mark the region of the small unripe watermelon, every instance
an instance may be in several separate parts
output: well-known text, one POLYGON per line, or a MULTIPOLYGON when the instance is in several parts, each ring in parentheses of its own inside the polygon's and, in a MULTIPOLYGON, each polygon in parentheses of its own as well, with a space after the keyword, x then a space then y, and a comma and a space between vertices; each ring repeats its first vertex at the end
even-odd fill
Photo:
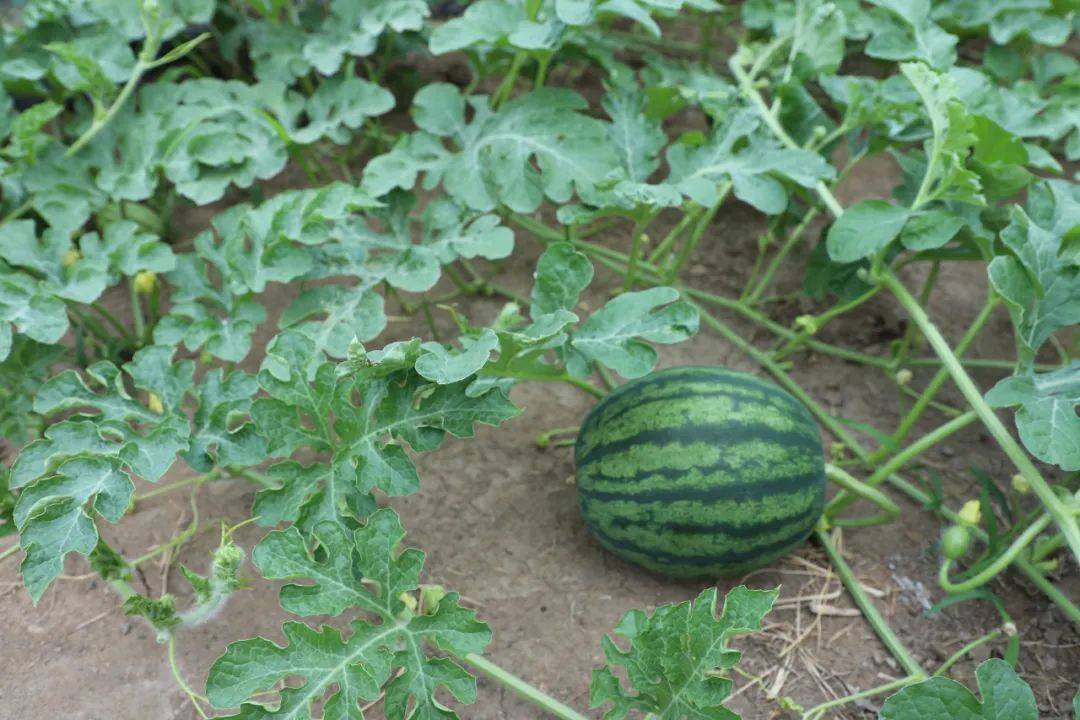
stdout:
POLYGON ((580 507, 587 526, 602 545, 617 555, 659 573, 679 577, 734 575, 764 566, 802 544, 823 512, 826 486, 823 451, 818 427, 806 408, 790 394, 771 383, 748 374, 711 366, 686 366, 655 372, 619 387, 593 408, 580 430, 574 451, 580 507))

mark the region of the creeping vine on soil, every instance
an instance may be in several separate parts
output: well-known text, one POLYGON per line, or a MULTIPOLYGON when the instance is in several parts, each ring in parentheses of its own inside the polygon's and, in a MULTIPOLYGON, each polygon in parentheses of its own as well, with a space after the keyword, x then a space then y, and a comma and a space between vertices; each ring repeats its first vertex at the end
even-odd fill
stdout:
MULTIPOLYGON (((905 676, 801 710, 811 720, 886 693, 880 717, 913 720, 922 700, 944 692, 978 717, 996 717, 991 690, 1035 718, 1035 696, 1014 671, 1020 648, 1015 626, 990 584, 1014 572, 1080 625, 1080 606, 1057 585, 1080 562, 1080 266, 1076 252, 1080 229, 1080 62, 1074 52, 1080 16, 1076 3, 758 0, 723 7, 714 0, 375 0, 288 2, 277 0, 32 0, 9 14, 0 42, 0 429, 12 459, 0 469, 0 561, 18 556, 24 587, 36 604, 76 554, 116 590, 126 612, 153 626, 175 680, 199 717, 310 717, 358 718, 377 703, 386 717, 457 717, 446 703, 476 700, 475 671, 559 719, 587 717, 484 656, 492 631, 450 590, 422 581, 424 553, 403 545, 408 520, 384 505, 421 487, 413 456, 520 414, 509 393, 517 383, 566 383, 595 398, 657 366, 657 344, 681 343, 700 331, 719 335, 808 407, 832 443, 826 476, 836 488, 812 537, 905 676), (840 541, 916 511, 901 496, 942 519, 939 582, 947 603, 991 601, 1003 626, 971 640, 935 670, 917 659, 856 578, 840 541), (187 628, 215 620, 250 568, 279 581, 285 644, 236 636, 203 680, 182 677, 174 640, 187 628), (834 415, 792 376, 813 353, 874 369, 902 403, 896 428, 874 427, 834 415), (911 478, 925 452, 979 424, 1011 466, 956 510, 939 489, 911 478), (750 271, 730 297, 698 286, 687 266, 725 251, 716 223, 739 202, 768 218, 750 271), (134 559, 120 555, 99 533, 154 497, 187 491, 193 520, 174 537, 134 559), (140 593, 130 581, 138 566, 218 527, 222 537, 204 575, 182 566, 194 603, 140 593), (986 300, 960 339, 947 339, 930 309, 949 269, 962 262, 986 272, 986 300), (199 512, 198 488, 236 478, 257 488, 249 522, 268 529, 254 548, 239 548, 227 523, 199 512), (822 338, 837 318, 861 318, 869 303, 888 303, 909 322, 884 355, 822 338), (888 156, 902 178, 887 196, 842 203, 836 189, 869 158, 888 156), (978 667, 980 697, 942 675, 979 646, 1005 644, 1004 658, 978 667), (993 313, 1008 312, 1016 338, 1012 357, 972 357, 993 313), (286 284, 298 289, 261 357, 251 359, 254 333, 268 324, 262 298, 286 284), (522 295, 500 282, 508 258, 539 247, 531 293, 522 295), (431 337, 383 342, 390 312, 423 317, 431 337), (493 322, 478 326, 452 303, 475 294, 506 301, 493 322), (214 219, 192 239, 173 226, 175 209, 211 205, 214 219), (601 270, 612 296, 589 312, 581 299, 601 270), (273 182, 291 163, 308 178, 306 188, 278 191, 273 182), (196 473, 135 495, 134 479, 157 484, 178 462, 196 473), (431 67, 467 68, 468 79, 437 81, 431 67), (452 316, 456 337, 439 337, 435 313, 452 316), (793 298, 814 312, 781 321, 793 298), (335 618, 319 627, 287 616, 335 618), (783 278, 803 278, 794 296, 783 278)), ((757 631, 780 590, 737 587, 722 599, 713 586, 687 602, 627 614, 603 644, 605 664, 593 673, 589 702, 611 718, 728 718, 734 635, 757 631)), ((577 425, 541 433, 540 448, 572 445, 577 425)))

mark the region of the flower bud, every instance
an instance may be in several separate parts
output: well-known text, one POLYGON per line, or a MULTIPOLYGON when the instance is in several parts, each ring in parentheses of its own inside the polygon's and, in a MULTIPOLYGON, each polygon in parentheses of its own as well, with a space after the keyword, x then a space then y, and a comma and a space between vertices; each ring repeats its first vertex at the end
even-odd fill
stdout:
POLYGON ((981 518, 981 505, 979 500, 970 500, 966 502, 958 513, 959 523, 967 527, 973 527, 979 525, 981 518))
POLYGON ((157 278, 156 273, 146 270, 138 272, 134 277, 133 282, 134 289, 137 293, 143 295, 148 295, 153 291, 157 283, 157 278))
POLYGON ((1013 489, 1019 494, 1027 494, 1030 490, 1030 485, 1026 478, 1019 474, 1013 475, 1011 480, 1013 489))

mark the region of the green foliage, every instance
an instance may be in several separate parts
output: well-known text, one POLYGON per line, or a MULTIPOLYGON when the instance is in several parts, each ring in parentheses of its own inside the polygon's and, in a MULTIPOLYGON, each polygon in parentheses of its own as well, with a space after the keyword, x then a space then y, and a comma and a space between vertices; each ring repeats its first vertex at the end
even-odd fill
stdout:
POLYGON ((1076 409, 1080 402, 1080 361, 1074 360, 1067 366, 1055 371, 1015 376, 1003 379, 986 394, 987 402, 996 407, 1020 406, 1016 413, 1016 423, 1021 439, 1030 452, 1044 462, 1055 464, 1067 471, 1080 470, 1080 419, 1076 409))
POLYGON ((447 433, 460 437, 471 437, 476 423, 496 425, 519 413, 500 388, 477 395, 468 393, 468 380, 435 386, 409 368, 395 369, 383 376, 365 372, 339 376, 333 363, 310 364, 315 350, 309 338, 292 331, 284 331, 271 346, 257 382, 268 395, 255 400, 251 412, 259 432, 268 439, 268 451, 272 456, 287 457, 300 448, 331 454, 330 461, 304 466, 290 459, 271 467, 270 475, 280 486, 258 492, 254 512, 266 526, 293 520, 310 533, 323 521, 339 522, 349 528, 375 508, 371 491, 376 488, 389 495, 403 495, 417 491, 419 484, 416 468, 402 446, 406 443, 417 453, 437 449, 447 433))
POLYGON ((779 214, 787 208, 788 192, 778 178, 787 179, 803 187, 813 187, 818 181, 831 179, 836 172, 820 155, 806 150, 781 147, 779 142, 760 132, 760 120, 749 109, 733 112, 723 124, 714 129, 706 142, 697 148, 684 144, 674 145, 668 153, 668 162, 671 168, 670 182, 688 197, 702 205, 711 207, 719 201, 721 184, 730 183, 735 196, 767 214, 779 214))
POLYGON ((281 590, 282 607, 299 616, 336 615, 354 607, 370 619, 353 619, 347 637, 330 625, 316 629, 292 620, 281 628, 289 644, 280 646, 262 637, 233 643, 210 669, 206 692, 214 708, 240 707, 237 718, 278 718, 307 716, 313 703, 325 700, 324 711, 340 718, 362 718, 359 705, 385 695, 386 717, 458 717, 435 697, 442 688, 459 702, 472 703, 476 696, 475 680, 453 659, 432 655, 439 651, 459 656, 483 650, 490 640, 490 630, 459 604, 457 593, 448 593, 433 606, 416 615, 402 599, 418 589, 425 554, 415 549, 399 549, 405 535, 396 512, 385 508, 372 514, 365 524, 351 533, 332 523, 320 524, 314 531, 320 555, 313 555, 309 541, 296 529, 272 532, 255 548, 254 561, 267 578, 314 580, 312 585, 286 584, 281 590), (272 688, 279 679, 302 676, 303 685, 279 691, 280 703, 273 707, 248 700, 256 692, 272 688))
POLYGON ((739 586, 730 591, 724 601, 720 617, 716 616, 717 589, 709 588, 692 601, 658 607, 651 615, 638 610, 628 612, 616 626, 615 633, 626 641, 627 649, 622 649, 608 636, 603 637, 603 648, 608 665, 593 672, 590 690, 590 705, 595 708, 612 703, 603 717, 618 720, 635 711, 667 720, 689 717, 711 718, 726 720, 739 717, 721 704, 731 693, 732 681, 723 674, 739 661, 742 653, 727 646, 733 636, 758 631, 761 621, 771 608, 780 589, 768 591, 752 590, 739 586), (621 681, 613 672, 612 668, 623 668, 628 679, 621 681))
POLYGON ((440 83, 427 86, 416 95, 411 112, 420 131, 402 138, 391 152, 372 160, 365 169, 365 186, 378 196, 396 188, 411 190, 422 173, 424 189, 431 190, 442 184, 448 194, 463 205, 479 211, 489 211, 502 204, 517 212, 533 212, 545 198, 565 203, 576 189, 590 188, 609 174, 616 162, 614 153, 605 141, 605 124, 580 112, 588 106, 579 95, 564 89, 544 89, 510 101, 496 111, 486 96, 465 97, 455 86, 440 83), (472 111, 471 123, 466 121, 466 107, 472 111))
POLYGON ((982 702, 960 683, 947 678, 935 677, 904 688, 886 700, 879 716, 883 720, 914 720, 931 717, 943 720, 1038 720, 1038 710, 1034 694, 1031 689, 1004 660, 994 659, 983 662, 978 668, 976 674, 982 697, 982 702))
MULTIPOLYGON (((135 564, 105 542, 98 525, 118 522, 131 508, 135 481, 160 481, 180 457, 200 477, 180 479, 179 488, 236 476, 258 483, 252 515, 270 531, 252 553, 263 577, 284 581, 282 607, 300 616, 349 614, 350 630, 286 622, 284 646, 262 638, 234 642, 212 670, 206 696, 238 717, 361 717, 360 705, 382 697, 386 717, 454 717, 436 697, 472 701, 476 682, 454 660, 482 650, 491 633, 440 586, 420 586, 421 552, 397 549, 404 534, 397 516, 378 503, 420 488, 413 456, 518 415, 508 393, 519 382, 563 382, 602 396, 593 374, 641 377, 658 365, 656 346, 690 339, 702 321, 721 329, 695 279, 704 272, 727 277, 729 194, 767 217, 750 275, 718 284, 743 294, 716 303, 778 335, 780 345, 728 335, 776 374, 801 361, 803 347, 879 367, 903 386, 923 344, 913 328, 879 356, 813 334, 908 264, 947 269, 951 259, 985 263, 993 294, 1007 305, 1017 339, 1015 373, 967 405, 1015 408, 1018 435, 1032 457, 1070 473, 1080 470, 1080 366, 1071 329, 1080 322, 1080 197, 1069 163, 1080 158, 1080 62, 1070 54, 1080 8, 1073 0, 1042 2, 750 0, 730 10, 711 0, 483 0, 466 4, 411 0, 101 0, 30 0, 0 33, 0 435, 18 451, 0 470, 0 536, 16 535, 26 587, 36 603, 73 552, 126 595, 135 564), (841 306, 813 307, 792 332, 770 316, 774 280, 801 263, 811 300, 837 296, 841 306), (846 209, 831 190, 867 156, 892 157, 902 178, 894 189, 847 179, 846 209), (432 335, 382 337, 392 321, 421 311, 432 335), (531 292, 503 283, 498 272, 537 257, 531 292), (815 212, 835 219, 807 258, 801 250, 815 212), (471 295, 506 296, 502 308, 455 301, 471 295), (448 312, 458 332, 440 338, 433 314, 448 312), (606 297, 611 272, 624 277, 621 292, 606 297), (194 206, 191 222, 175 222, 174 209, 194 206)), ((612 716, 729 718, 731 636, 758 628, 776 593, 735 589, 717 618, 715 588, 691 602, 628 613, 604 647, 608 665, 594 674, 591 700, 612 716)), ((185 610, 170 596, 130 595, 124 609, 148 622, 163 640, 210 618, 243 583, 244 552, 226 531, 205 575, 181 567, 195 601, 185 610)), ((990 663, 979 668, 984 700, 941 678, 908 687, 887 703, 884 718, 926 716, 943 698, 960 717, 1034 717, 1033 704, 1012 672, 990 663)), ((986 518, 989 551, 964 572, 974 578, 1042 516, 1009 510, 986 518)), ((1027 469, 1023 477, 1075 553, 1080 542, 1060 490, 1027 469)), ((879 446, 868 471, 913 442, 905 436, 936 392, 932 383, 896 432, 859 424, 879 446)), ((1034 539, 1039 573, 1059 562, 1051 526, 1034 539)), ((991 433, 1022 470, 1027 458, 1003 428, 991 433)), ((954 378, 967 372, 932 346, 954 378)), ((982 501, 989 506, 996 479, 987 477, 982 501)))

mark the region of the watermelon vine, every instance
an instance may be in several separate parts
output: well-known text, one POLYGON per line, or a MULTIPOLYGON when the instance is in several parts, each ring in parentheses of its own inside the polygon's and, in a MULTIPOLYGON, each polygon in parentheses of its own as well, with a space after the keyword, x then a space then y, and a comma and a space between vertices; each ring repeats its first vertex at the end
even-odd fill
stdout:
MULTIPOLYGON (((511 391, 525 383, 565 384, 597 404, 590 415, 537 437, 542 449, 573 445, 583 520, 602 547, 656 572, 711 581, 771 564, 812 537, 904 675, 807 708, 787 697, 780 708, 817 720, 851 703, 887 695, 880 718, 909 720, 934 697, 953 697, 965 717, 1001 717, 996 692, 1025 718, 1038 717, 1033 692, 1017 677, 1018 631, 990 583, 1014 573, 1080 627, 1080 604, 1069 595, 1080 558, 1080 268, 1075 247, 1080 233, 1080 62, 1075 51, 1080 12, 1076 3, 754 0, 728 7, 711 0, 309 0, 30 0, 4 15, 0 55, 0 536, 9 540, 0 553, 36 605, 76 561, 114 588, 126 613, 151 627, 178 686, 199 718, 360 718, 376 704, 387 718, 451 718, 477 699, 477 673, 563 720, 591 717, 485 656, 493 631, 457 592, 425 580, 423 551, 402 546, 410 520, 388 505, 422 487, 416 456, 519 416, 511 391), (991 601, 1003 622, 934 669, 907 646, 860 582, 843 551, 842 538, 920 511, 942 522, 937 578, 945 603, 991 601), (183 676, 175 638, 226 613, 249 568, 281 586, 283 645, 236 628, 205 679, 183 676), (902 400, 895 428, 858 424, 828 408, 791 372, 814 354, 869 368, 902 400), (938 487, 910 479, 926 452, 979 425, 1005 462, 959 510, 938 487), (723 253, 722 221, 738 205, 766 220, 753 263, 734 295, 707 290, 694 263, 723 253), (106 539, 147 501, 174 492, 190 496, 191 524, 137 558, 124 556, 106 539), (149 560, 174 553, 210 526, 221 534, 203 572, 180 566, 190 604, 133 582, 149 560), (930 309, 949 271, 963 262, 985 276, 986 300, 958 339, 930 309), (708 366, 656 371, 664 349, 702 333, 716 334, 770 380, 708 366), (884 353, 825 338, 837 318, 859 318, 871 304, 888 304, 908 322, 884 353), (232 481, 253 486, 249 518, 207 521, 199 488, 232 481), (888 158, 900 179, 894 188, 851 202, 845 180, 872 158, 888 158), (979 646, 1004 644, 1003 658, 979 665, 981 699, 943 674, 979 646), (1011 321, 1015 351, 1009 358, 977 357, 977 343, 996 314, 1011 321), (526 260, 533 283, 526 293, 506 283, 511 265, 526 260), (400 319, 423 319, 425 336, 389 338, 400 319), (234 532, 247 523, 266 529, 253 548, 240 547, 234 532), (804 314, 781 320, 795 273, 804 314), (472 297, 498 300, 497 314, 476 312, 472 297), (276 318, 266 309, 274 293, 292 299, 276 318), (182 208, 205 218, 194 232, 180 221, 182 208), (439 331, 436 316, 452 320, 452 338, 439 331)), ((587 708, 609 718, 730 718, 736 636, 759 631, 782 589, 737 586, 722 599, 715 586, 673 604, 623 614, 591 679, 587 708)))

